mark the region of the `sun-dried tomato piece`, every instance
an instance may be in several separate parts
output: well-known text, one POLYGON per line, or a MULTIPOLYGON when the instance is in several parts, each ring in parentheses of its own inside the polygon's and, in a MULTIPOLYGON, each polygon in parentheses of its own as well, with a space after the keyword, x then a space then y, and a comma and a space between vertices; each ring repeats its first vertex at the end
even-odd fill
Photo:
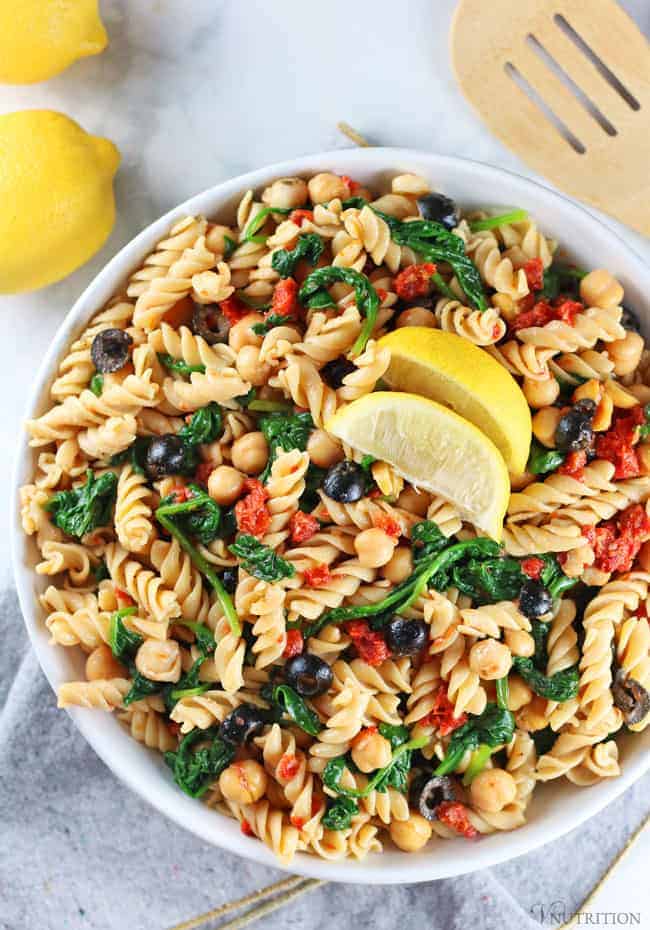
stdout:
POLYGON ((313 223, 314 216, 313 211, 305 209, 294 209, 289 216, 289 220, 301 227, 303 223, 306 219, 313 223))
POLYGON ((594 566, 604 572, 629 571, 642 545, 650 536, 650 519, 641 504, 633 504, 620 513, 616 518, 602 523, 598 526, 585 528, 583 534, 593 549, 595 557, 594 566))
POLYGON ((394 286, 396 294, 403 300, 410 301, 428 295, 431 288, 431 277, 436 271, 436 265, 432 263, 424 263, 409 266, 401 271, 394 280, 394 286))
POLYGON ((564 322, 571 326, 575 326, 575 318, 578 313, 584 312, 584 308, 582 304, 570 299, 560 297, 553 300, 554 319, 564 322))
POLYGON ((571 326, 575 325, 575 317, 577 313, 581 312, 585 309, 580 303, 564 298, 560 298, 550 303, 545 300, 538 300, 531 309, 522 309, 510 326, 511 332, 516 332, 522 329, 533 327, 542 327, 555 320, 559 320, 571 326))
POLYGON ((118 587, 114 588, 117 599, 124 602, 128 605, 136 605, 134 599, 125 591, 118 587))
POLYGON ((276 285, 273 294, 269 313, 282 316, 287 316, 298 317, 300 312, 300 306, 298 302, 298 283, 291 277, 280 280, 276 285))
POLYGON ((454 717, 454 704, 448 699, 447 686, 444 682, 437 690, 433 707, 426 717, 427 723, 435 727, 441 736, 445 736, 464 724, 467 720, 467 715, 463 713, 458 717, 454 717))
POLYGON ((308 540, 319 530, 320 526, 318 519, 311 514, 298 510, 292 516, 289 522, 289 526, 292 542, 296 544, 302 543, 308 540))
POLYGON ((389 536, 398 540, 402 532, 399 522, 388 514, 379 514, 374 518, 373 523, 374 527, 382 530, 389 536))
POLYGON ((532 291, 538 291, 542 289, 543 285, 543 274, 544 270, 541 258, 533 258, 526 262, 523 266, 529 288, 532 291))
POLYGON ((540 558, 536 557, 529 557, 522 560, 521 565, 522 572, 530 578, 537 580, 539 579, 546 563, 540 558))
POLYGON ((584 468, 587 463, 587 454, 585 450, 569 452, 563 464, 557 469, 557 473, 571 477, 579 481, 583 480, 584 474, 584 468))
POLYGON ((267 489, 257 479, 247 478, 244 482, 244 496, 235 504, 235 516, 238 528, 242 532, 258 537, 262 536, 268 531, 271 520, 271 516, 266 505, 266 501, 269 496, 267 489))
POLYGON ((637 405, 628 412, 616 414, 612 425, 608 431, 597 436, 596 441, 596 453, 599 458, 609 461, 615 466, 614 479, 622 479, 640 476, 640 464, 634 446, 638 439, 638 427, 645 422, 645 414, 641 405, 637 405))
POLYGON ((198 465, 195 474, 195 480, 199 483, 206 485, 211 474, 215 467, 211 462, 203 462, 198 465))
POLYGON ((251 837, 256 836, 251 826, 247 820, 243 819, 240 825, 241 832, 245 835, 251 837))
POLYGON ((296 629, 287 630, 286 637, 286 644, 283 653, 283 658, 291 658, 302 653, 304 646, 304 639, 302 633, 296 629))
POLYGON ((362 620, 353 620, 345 623, 345 631, 351 639, 361 659, 371 666, 378 666, 390 656, 390 651, 381 633, 371 630, 366 622, 362 620))
POLYGON ((436 815, 438 820, 446 825, 465 838, 472 839, 478 836, 478 832, 469 819, 468 810, 465 805, 459 802, 451 801, 444 801, 436 807, 436 815))
POLYGON ((221 311, 228 320, 231 325, 234 325, 247 315, 251 313, 251 309, 235 296, 233 295, 222 301, 218 305, 221 311))
POLYGON ((304 579, 307 586, 314 588, 319 588, 325 586, 331 579, 331 574, 328 566, 324 563, 320 563, 310 568, 305 569, 304 573, 304 579))
POLYGON ((300 762, 298 758, 295 754, 285 753, 281 758, 277 767, 277 773, 280 778, 286 781, 290 781, 296 775, 300 768, 300 762))

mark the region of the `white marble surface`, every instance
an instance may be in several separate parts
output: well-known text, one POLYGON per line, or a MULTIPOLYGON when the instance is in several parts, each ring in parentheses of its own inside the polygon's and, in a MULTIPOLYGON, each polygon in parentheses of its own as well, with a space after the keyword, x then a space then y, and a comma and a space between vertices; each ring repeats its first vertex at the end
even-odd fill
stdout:
MULTIPOLYGON (((532 173, 482 127, 454 85, 448 58, 447 36, 454 0, 409 0, 400 4, 386 0, 330 0, 326 3, 283 0, 260 3, 228 3, 216 0, 100 0, 112 44, 102 56, 82 61, 49 83, 25 88, 0 87, 0 113, 23 108, 58 108, 78 120, 88 131, 110 137, 120 148, 123 160, 116 184, 118 223, 102 252, 67 280, 36 294, 0 298, 0 343, 3 347, 0 386, 2 396, 0 486, 7 486, 14 450, 19 439, 22 408, 41 354, 68 308, 109 257, 145 225, 185 197, 239 172, 299 154, 350 145, 336 130, 336 122, 344 118, 372 141, 467 156, 528 174, 532 173)), ((630 861, 601 909, 619 910, 637 875, 639 858, 630 861)), ((650 5, 646 0, 628 0, 623 4, 649 35, 650 5)), ((8 533, 0 531, 0 586, 10 585, 8 533)), ((650 242, 618 227, 630 244, 650 258, 650 242)), ((8 504, 4 494, 0 506, 0 529, 6 525, 8 504)), ((650 926, 650 900, 645 899, 646 920, 650 926)))

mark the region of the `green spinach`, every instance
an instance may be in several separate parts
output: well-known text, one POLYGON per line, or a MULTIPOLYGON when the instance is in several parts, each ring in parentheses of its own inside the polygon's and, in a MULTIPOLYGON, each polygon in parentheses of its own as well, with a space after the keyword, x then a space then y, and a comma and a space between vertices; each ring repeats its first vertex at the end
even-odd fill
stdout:
POLYGON ((428 741, 427 736, 412 739, 402 743, 394 750, 391 760, 386 767, 377 770, 363 789, 352 789, 344 787, 339 783, 348 764, 345 756, 335 757, 328 762, 322 774, 323 785, 337 794, 350 798, 364 798, 373 791, 385 792, 389 787, 393 787, 402 792, 406 791, 408 775, 411 765, 411 758, 413 750, 422 748, 428 741))
POLYGON ((312 416, 307 412, 294 414, 272 413, 259 419, 258 425, 266 440, 269 448, 269 456, 267 464, 259 479, 265 484, 271 472, 272 465, 279 451, 305 450, 310 434, 314 427, 312 416))
POLYGON ((324 250, 324 243, 322 238, 314 232, 300 235, 293 250, 281 249, 273 253, 272 260, 272 268, 283 278, 287 278, 293 275, 297 262, 303 259, 308 261, 314 267, 324 250))
POLYGON ((89 387, 93 394, 98 397, 102 394, 104 383, 104 378, 102 373, 96 372, 91 379, 89 387))
POLYGON ((178 435, 186 445, 193 446, 213 442, 221 436, 223 428, 223 421, 221 408, 216 402, 212 402, 193 413, 189 421, 179 431, 178 435))
POLYGON ((117 475, 109 470, 95 479, 91 469, 86 472, 86 483, 77 489, 56 492, 45 505, 45 509, 52 515, 52 522, 69 536, 80 538, 98 527, 110 524, 112 510, 116 495, 117 483, 117 475))
POLYGON ((173 518, 176 525, 187 535, 196 538, 202 545, 207 545, 218 537, 221 517, 221 509, 205 490, 198 485, 192 483, 187 486, 187 490, 191 496, 186 500, 177 503, 175 494, 172 494, 160 501, 160 507, 164 508, 167 515, 173 518))
POLYGON ((472 232, 485 231, 500 227, 504 225, 517 223, 525 221, 528 217, 528 212, 523 209, 517 209, 508 213, 472 221, 468 224, 472 232))
MULTIPOLYGON (((494 703, 488 703, 485 709, 480 715, 471 717, 465 724, 453 731, 445 757, 435 770, 434 774, 443 775, 454 771, 468 750, 473 751, 484 745, 492 749, 510 742, 514 733, 515 723, 513 714, 505 708, 500 707, 494 703)), ((482 758, 487 751, 482 752, 482 758)))
POLYGON ((116 466, 129 462, 134 472, 141 475, 145 474, 145 463, 147 454, 152 437, 146 436, 137 436, 132 444, 124 451, 116 454, 109 459, 109 466, 116 466))
POLYGON ((316 713, 309 708, 303 698, 291 687, 285 684, 281 684, 273 687, 271 694, 272 703, 285 715, 304 731, 313 736, 317 736, 323 728, 316 713))
POLYGON ((176 752, 166 752, 164 758, 173 772, 174 781, 185 793, 194 798, 201 797, 209 788, 233 759, 235 754, 235 748, 218 737, 219 727, 212 727, 204 730, 197 728, 188 733, 182 740, 176 752), (194 749, 195 743, 209 744, 198 749, 194 749))
POLYGON ((257 335, 265 336, 272 328, 295 322, 295 317, 288 315, 283 315, 271 313, 261 322, 256 323, 251 326, 251 330, 257 335))
POLYGON ((530 686, 535 693, 544 698, 561 703, 577 697, 579 682, 579 671, 576 665, 558 672, 551 676, 546 675, 534 666, 533 659, 529 657, 513 656, 513 667, 530 686))
POLYGON ((205 373, 207 367, 202 364, 197 364, 193 365, 189 364, 182 359, 176 359, 171 355, 164 353, 157 353, 158 359, 163 366, 170 371, 179 374, 188 378, 193 373, 205 373))
POLYGON ((229 546, 229 551, 242 560, 241 567, 248 573, 261 580, 268 582, 275 582, 285 578, 293 577, 295 570, 294 566, 269 547, 263 544, 253 536, 248 534, 239 534, 234 543, 229 546))
POLYGON ((364 316, 365 320, 358 337, 351 349, 352 354, 357 355, 362 352, 374 328, 380 303, 379 297, 373 286, 367 277, 354 269, 334 266, 329 266, 317 269, 309 274, 302 285, 299 292, 299 300, 304 304, 315 294, 325 288, 337 282, 343 282, 354 288, 356 306, 360 313, 364 316))
POLYGON ((527 471, 532 474, 545 474, 555 471, 565 460, 565 454, 554 449, 548 449, 543 446, 535 439, 533 439, 526 468, 527 471))
POLYGON ((268 236, 262 234, 256 235, 264 225, 271 214, 287 215, 292 212, 292 208, 266 207, 260 210, 249 222, 244 231, 243 242, 252 242, 258 244, 265 244, 268 236))
POLYGON ((327 806, 327 810, 322 819, 322 824, 326 829, 336 831, 350 828, 352 822, 352 818, 359 813, 359 808, 356 802, 351 798, 340 796, 335 799, 328 799, 327 806))

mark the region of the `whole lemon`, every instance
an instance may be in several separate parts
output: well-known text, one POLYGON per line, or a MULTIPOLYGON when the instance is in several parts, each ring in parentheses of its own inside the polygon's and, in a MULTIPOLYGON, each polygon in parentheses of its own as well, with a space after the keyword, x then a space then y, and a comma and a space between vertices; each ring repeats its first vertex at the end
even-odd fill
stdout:
POLYGON ((107 46, 108 38, 98 12, 97 0, 0 0, 0 82, 15 84, 32 83, 45 80, 59 73, 78 59, 100 53, 107 46))
POLYGON ((104 243, 114 225, 115 209, 112 182, 120 161, 119 151, 109 140, 89 135, 75 122, 63 114, 50 111, 28 110, 0 116, 0 284, 0 293, 13 293, 37 289, 63 278, 87 261, 104 243))

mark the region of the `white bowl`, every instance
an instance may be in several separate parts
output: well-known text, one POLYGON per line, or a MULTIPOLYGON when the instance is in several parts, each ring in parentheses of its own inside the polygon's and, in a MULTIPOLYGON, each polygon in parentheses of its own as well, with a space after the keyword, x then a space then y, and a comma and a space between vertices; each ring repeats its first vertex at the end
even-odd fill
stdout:
MULTIPOLYGON (((367 148, 306 156, 242 175, 195 196, 153 223, 119 252, 82 294, 60 327, 40 367, 26 416, 39 415, 47 404, 46 390, 53 378, 58 361, 77 332, 102 307, 180 216, 199 213, 227 220, 243 191, 260 188, 276 177, 329 170, 348 175, 375 190, 387 189, 386 182, 397 172, 412 171, 426 176, 434 187, 456 199, 465 208, 519 206, 528 209, 546 233, 556 237, 574 260, 586 267, 606 267, 624 283, 627 302, 650 324, 650 275, 641 260, 616 235, 588 213, 555 192, 511 173, 467 160, 399 149, 367 148)), ((435 842, 416 856, 389 849, 362 862, 348 861, 332 862, 299 853, 289 867, 290 871, 327 880, 372 883, 412 883, 461 874, 490 866, 528 852, 563 835, 598 812, 650 768, 650 732, 621 738, 622 776, 582 789, 563 780, 536 787, 528 824, 514 832, 494 834, 471 843, 463 840, 435 842)), ((242 835, 238 824, 186 796, 175 786, 161 756, 139 745, 111 715, 75 707, 68 711, 79 730, 103 760, 123 782, 180 825, 209 842, 271 867, 279 865, 270 850, 259 841, 242 835)), ((17 504, 19 486, 32 478, 35 457, 21 436, 12 490, 14 568, 19 597, 28 632, 42 667, 53 688, 82 673, 82 660, 70 650, 51 647, 36 597, 47 581, 34 573, 35 544, 22 533, 17 504)))

